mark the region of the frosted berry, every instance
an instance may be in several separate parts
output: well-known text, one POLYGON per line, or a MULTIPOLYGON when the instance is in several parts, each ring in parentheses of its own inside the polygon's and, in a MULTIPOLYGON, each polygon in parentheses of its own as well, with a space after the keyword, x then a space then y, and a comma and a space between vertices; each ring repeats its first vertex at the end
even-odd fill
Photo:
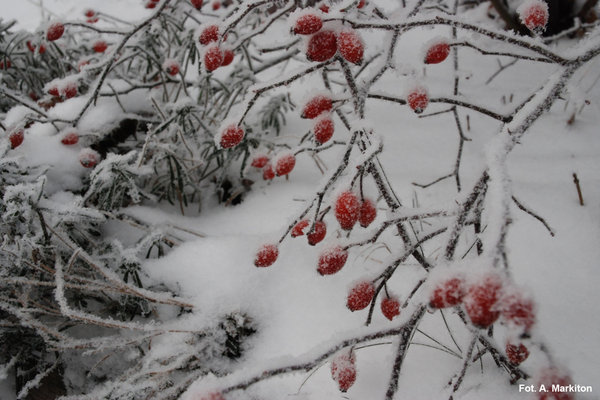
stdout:
POLYGON ((47 40, 52 41, 58 40, 64 33, 65 29, 63 24, 58 22, 57 22, 50 25, 47 30, 46 35, 47 40))
POLYGON ((9 140, 11 144, 11 148, 13 149, 19 146, 23 143, 24 139, 24 133, 23 129, 16 129, 9 134, 9 140))
POLYGON ((335 203, 335 216, 343 230, 351 230, 357 221, 359 216, 360 204, 356 195, 350 191, 345 191, 338 196, 335 203))
POLYGON ((204 55, 204 59, 205 69, 210 72, 215 70, 221 66, 223 61, 223 53, 219 47, 214 45, 207 49, 204 55))
POLYGON ((79 155, 79 160, 81 165, 86 168, 92 168, 96 166, 100 160, 100 154, 95 151, 89 148, 86 148, 81 151, 79 155))
POLYGON ((529 29, 537 33, 542 33, 545 29, 549 17, 548 6, 546 2, 542 0, 527 0, 517 9, 521 22, 529 29))
POLYGON ((438 284, 433 291, 430 300, 430 306, 434 308, 444 308, 456 306, 462 302, 465 294, 465 290, 463 280, 459 278, 451 278, 438 284))
POLYGON ((343 58, 348 61, 355 64, 361 64, 362 62, 364 51, 364 45, 362 40, 356 32, 352 30, 344 30, 339 33, 337 40, 339 51, 343 58))
POLYGON ((481 280, 471 285, 468 289, 463 301, 466 311, 473 325, 480 328, 487 328, 496 321, 500 314, 496 307, 501 295, 502 281, 499 275, 491 274, 486 276, 481 280))
POLYGON ((286 153, 278 156, 275 162, 275 168, 274 170, 276 175, 279 176, 288 175, 293 169, 295 165, 296 161, 295 156, 291 153, 286 153))
POLYGON ((254 157, 251 163, 251 166, 257 168, 263 168, 269 161, 269 157, 261 154, 254 157))
POLYGON ((108 47, 107 43, 104 41, 100 40, 95 42, 92 47, 95 52, 98 53, 103 53, 108 47))
POLYGON ((362 9, 365 5, 366 4, 365 0, 360 0, 357 6, 358 9, 362 9))
POLYGON ((202 7, 203 1, 204 0, 191 0, 191 3, 194 8, 199 9, 202 7))
POLYGON ((501 300, 500 308, 503 317, 511 324, 523 328, 527 331, 531 329, 535 322, 535 306, 533 300, 516 291, 514 291, 504 296, 501 300))
POLYGON ((78 143, 79 138, 78 134, 74 132, 71 132, 64 135, 61 140, 61 143, 65 145, 73 145, 78 143))
POLYGON ((307 58, 311 61, 323 62, 333 57, 337 51, 337 39, 335 34, 333 31, 325 30, 326 31, 321 31, 315 34, 309 39, 306 52, 307 58))
POLYGON ((59 91, 57 86, 53 86, 48 89, 48 94, 52 95, 53 96, 58 97, 59 95, 59 91))
POLYGON ((150 9, 154 9, 156 7, 156 3, 152 1, 148 1, 150 2, 147 2, 145 8, 150 9))
POLYGON ((168 59, 163 64, 163 68, 168 75, 174 76, 178 74, 180 70, 180 66, 178 62, 176 60, 168 59))
POLYGON ((429 100, 429 96, 427 91, 423 86, 419 86, 412 89, 407 96, 407 102, 410 108, 414 110, 418 114, 422 113, 428 105, 429 100))
POLYGON ((332 110, 333 106, 332 100, 328 96, 322 95, 318 95, 310 99, 305 105, 302 114, 302 118, 313 119, 325 112, 328 112, 332 110))
POLYGON ((574 394, 566 392, 560 392, 558 387, 572 385, 572 381, 569 375, 563 371, 560 370, 556 367, 548 367, 541 371, 538 378, 536 387, 538 388, 543 384, 547 390, 546 392, 542 391, 538 391, 538 400, 574 400, 575 398, 574 394))
POLYGON ((334 274, 340 270, 344 265, 347 260, 348 255, 347 251, 340 246, 336 246, 327 249, 322 252, 319 257, 317 271, 322 275, 329 275, 334 274))
POLYGON ((381 302, 381 309, 382 313, 385 317, 391 321, 396 316, 400 315, 400 304, 399 300, 395 297, 385 297, 381 302))
POLYGON ((424 62, 427 64, 437 64, 442 62, 446 59, 449 54, 450 50, 450 45, 446 42, 442 41, 433 44, 429 47, 426 53, 424 62))
POLYGON ((268 267, 273 264, 276 260, 278 256, 278 249, 276 245, 272 244, 264 244, 258 251, 256 255, 254 263, 256 267, 268 267))
MULTIPOLYGON (((205 394, 198 398, 197 400, 225 400, 225 397, 219 392, 211 392, 206 394, 205 394)), ((193 399, 196 400, 196 398, 193 399)))
POLYGON ((235 55, 232 49, 225 49, 223 52, 223 59, 222 66, 225 66, 230 65, 233 60, 235 55))
POLYGON ((66 98, 72 98, 76 96, 77 96, 78 90, 77 86, 75 83, 71 82, 64 85, 61 89, 61 94, 66 98))
POLYGON ((329 11, 329 6, 325 4, 323 4, 319 6, 319 10, 323 12, 324 13, 328 13, 329 11))
POLYGON ((509 343, 507 343, 505 348, 505 352, 507 357, 511 364, 515 365, 519 365, 527 359, 529 355, 529 351, 526 346, 521 343, 517 345, 509 343))
POLYGON ((361 310, 369 306, 372 300, 375 293, 375 287, 372 282, 364 281, 357 284, 353 287, 348 295, 346 304, 348 309, 354 311, 361 310))
POLYGON ((217 25, 209 25, 203 29, 199 37, 199 42, 203 45, 207 45, 212 42, 215 42, 219 40, 219 26, 217 25))
POLYGON ((266 180, 271 180, 275 178, 275 173, 270 163, 266 163, 268 164, 264 166, 263 171, 263 179, 266 180))
POLYGON ((350 352, 341 354, 334 358, 331 363, 331 372, 333 380, 337 383, 340 391, 345 392, 353 385, 356 379, 356 373, 355 358, 353 353, 351 350, 350 352))
POLYGON ((96 12, 95 11, 91 9, 87 9, 84 13, 84 15, 88 18, 92 18, 96 16, 96 12))
POLYGON ((293 227, 293 228, 291 232, 291 237, 296 237, 301 236, 305 234, 305 229, 310 226, 310 221, 305 219, 300 221, 293 227))
POLYGON ((221 5, 222 4, 218 1, 214 1, 212 4, 212 9, 215 11, 219 9, 220 9, 221 5))
POLYGON ((313 246, 317 244, 322 241, 325 237, 327 232, 326 225, 323 221, 317 221, 314 226, 313 231, 307 234, 307 238, 309 245, 313 246))
POLYGON ((304 35, 309 35, 313 34, 317 32, 322 28, 323 24, 321 17, 315 14, 304 14, 297 19, 293 28, 294 33, 304 35))
POLYGON ((375 220, 377 213, 376 208, 373 202, 369 199, 365 198, 360 205, 358 221, 362 227, 366 228, 375 220))
POLYGON ((244 137, 244 130, 236 124, 231 124, 226 127, 221 133, 219 140, 219 147, 226 149, 234 147, 240 143, 244 137))
POLYGON ((329 114, 324 114, 319 117, 316 121, 313 129, 314 133, 315 141, 319 144, 323 144, 330 140, 333 135, 334 131, 334 123, 329 114))

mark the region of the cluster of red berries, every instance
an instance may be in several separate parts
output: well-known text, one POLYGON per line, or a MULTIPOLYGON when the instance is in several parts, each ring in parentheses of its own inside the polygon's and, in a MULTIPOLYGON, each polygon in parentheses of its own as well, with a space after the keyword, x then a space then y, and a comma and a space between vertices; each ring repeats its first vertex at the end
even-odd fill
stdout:
POLYGON ((70 81, 57 85, 52 85, 47 89, 47 93, 54 97, 62 97, 66 99, 72 98, 78 95, 78 85, 74 82, 70 81))
POLYGON ((86 22, 92 24, 98 22, 99 18, 95 10, 92 9, 88 9, 84 11, 84 15, 87 19, 86 18, 86 22))
MULTIPOLYGON (((375 285, 370 281, 361 281, 354 285, 347 296, 346 307, 352 311, 362 310, 368 307, 373 301, 376 290, 375 285)), ((382 299, 380 307, 383 315, 391 321, 395 317, 400 314, 400 304, 399 299, 395 296, 388 295, 383 299, 382 299)))
MULTIPOLYGON (((219 43, 221 37, 219 25, 208 25, 202 29, 199 38, 200 45, 207 46, 204 53, 204 65, 206 70, 210 72, 215 70, 220 67, 229 65, 233 60, 235 55, 232 49, 222 48, 219 43)), ((222 39, 222 40, 226 40, 226 34, 222 39)))
POLYGON ((320 145, 325 143, 330 140, 334 132, 334 123, 331 117, 330 111, 333 109, 333 103, 331 97, 327 94, 320 94, 313 97, 304 105, 301 117, 307 119, 315 119, 313 130, 315 142, 320 145))
POLYGON ((42 43, 38 46, 31 41, 29 40, 27 41, 26 42, 26 46, 31 53, 35 53, 37 47, 37 52, 40 54, 44 54, 46 51, 46 46, 42 43))
POLYGON ((278 176, 287 176, 294 168, 296 163, 296 159, 294 154, 290 152, 283 152, 270 159, 267 155, 259 154, 254 157, 251 162, 251 166, 257 168, 262 169, 264 180, 271 180, 278 176))
POLYGON ((322 241, 325 237, 327 233, 327 228, 325 222, 319 220, 314 222, 314 226, 310 230, 312 223, 307 219, 303 219, 296 224, 293 228, 291 232, 291 237, 295 237, 302 236, 306 233, 307 239, 309 245, 314 246, 322 241))
POLYGON ((376 217, 377 212, 374 204, 372 200, 365 198, 361 202, 353 191, 343 191, 337 198, 335 204, 335 216, 343 230, 351 230, 357 222, 364 228, 368 227, 373 222, 376 217))
POLYGON ((349 28, 345 28, 338 32, 333 30, 323 29, 323 20, 320 14, 316 11, 304 12, 295 19, 292 31, 297 34, 306 35, 311 35, 307 42, 306 52, 307 58, 311 61, 321 62, 329 60, 338 53, 346 60, 355 64, 361 64, 364 53, 364 44, 358 33, 349 28))

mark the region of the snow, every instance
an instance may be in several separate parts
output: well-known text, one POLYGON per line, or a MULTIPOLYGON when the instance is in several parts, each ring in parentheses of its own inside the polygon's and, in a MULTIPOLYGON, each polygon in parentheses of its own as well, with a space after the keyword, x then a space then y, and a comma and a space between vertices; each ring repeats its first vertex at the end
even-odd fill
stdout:
MULTIPOLYGON (((192 385, 182 399, 223 386, 237 384, 268 370, 314 360, 344 339, 402 325, 413 313, 409 306, 391 323, 379 311, 380 293, 371 327, 363 327, 367 310, 350 313, 346 308, 346 296, 351 283, 376 275, 395 258, 382 246, 350 251, 342 270, 326 278, 317 273, 319 255, 334 245, 349 243, 331 212, 326 217, 329 237, 313 249, 301 241, 286 240, 280 245, 278 261, 266 269, 253 266, 256 250, 264 243, 276 242, 284 231, 307 205, 313 194, 325 188, 342 148, 323 156, 329 169, 323 178, 310 157, 298 156, 292 175, 266 183, 259 178, 240 206, 213 208, 199 216, 187 208, 185 217, 169 206, 157 208, 142 204, 122 211, 165 230, 189 229, 203 233, 201 238, 177 231, 186 241, 161 258, 144 261, 147 283, 163 283, 197 307, 178 327, 201 328, 234 310, 249 314, 257 321, 260 330, 233 374, 223 379, 204 377, 192 385)), ((560 100, 517 141, 510 137, 535 109, 525 109, 503 130, 471 111, 459 111, 463 123, 469 114, 471 127, 460 172, 467 191, 487 165, 491 170, 486 209, 493 223, 509 213, 512 221, 505 239, 512 280, 530 289, 537 306, 536 334, 549 344, 555 358, 569 370, 575 383, 597 385, 600 379, 597 361, 600 357, 600 323, 597 316, 600 248, 600 178, 597 171, 600 160, 600 138, 597 133, 600 91, 594 83, 598 62, 575 80, 587 91, 570 89, 568 113, 560 100), (557 234, 551 237, 541 223, 517 208, 510 199, 513 195, 544 218, 557 234), (571 177, 575 171, 579 177, 586 205, 580 207, 571 177), (574 123, 566 124, 574 111, 574 123)), ((452 178, 428 189, 419 189, 410 183, 430 181, 449 172, 454 162, 457 135, 450 114, 420 119, 404 105, 367 101, 367 123, 386 144, 380 158, 403 204, 420 203, 416 210, 407 207, 379 218, 409 218, 429 211, 455 214, 454 200, 465 200, 460 194, 455 196, 452 178)), ((277 398, 292 396, 302 399, 383 398, 397 343, 393 336, 376 340, 374 347, 356 347, 357 380, 347 394, 341 394, 331 378, 330 357, 310 372, 303 371, 260 383, 247 390, 248 397, 277 398)), ((81 179, 89 172, 79 165, 77 156, 84 143, 66 147, 60 143, 61 134, 48 124, 34 123, 21 146, 10 153, 24 166, 37 167, 48 165, 46 189, 65 214, 81 200, 67 191, 81 188, 81 179)), ((461 361, 425 336, 429 335, 456 351, 439 311, 428 315, 407 356, 405 368, 400 378, 400 398, 437 399, 461 361)), ((498 112, 510 112, 527 91, 511 93, 516 87, 537 88, 543 83, 547 68, 525 68, 517 74, 509 69, 488 85, 482 102, 498 112), (514 94, 514 101, 503 104, 500 99, 514 94)), ((483 357, 484 379, 475 366, 468 370, 460 399, 500 399, 524 397, 488 357, 483 357)), ((118 121, 125 115, 118 105, 101 99, 78 123, 82 138, 118 121)), ((395 63, 411 74, 424 70, 419 56, 426 38, 446 31, 409 32, 401 41, 407 52, 396 56, 395 63)), ((493 57, 484 64, 460 64, 461 95, 468 100, 488 77, 480 68, 492 74, 497 63, 493 57)), ((425 275, 418 266, 408 264, 388 282, 392 292, 405 299, 414 283, 425 275)), ((454 75, 447 63, 425 68, 424 83, 442 94, 454 75)), ((137 1, 106 0, 100 7, 106 12, 133 19, 146 12, 137 1)), ((479 275, 488 270, 467 261, 438 266, 427 284, 432 285, 454 274, 477 269, 479 275)), ((153 348, 156 359, 185 351, 185 334, 159 338, 153 348)), ((56 0, 43 3, 67 19, 96 4, 92 1, 60 2, 56 0)), ((49 114, 58 118, 75 118, 87 99, 81 96, 58 105, 49 114)), ((151 110, 146 94, 135 92, 121 100, 127 111, 151 110)), ((458 333, 458 345, 464 350, 469 343, 452 310, 446 310, 447 321, 458 333)), ((58 267, 56 295, 64 311, 82 319, 91 317, 72 310, 62 296, 61 271, 58 267)), ((377 84, 373 91, 397 94, 404 87, 388 77, 377 84)), ((24 3, 18 7, 7 7, 24 25, 34 29, 34 18, 22 18, 32 4, 24 3)), ((485 242, 501 242, 503 226, 490 223, 484 233, 485 242)), ((19 123, 31 110, 17 106, 2 121, 9 125, 19 123)), ((306 130, 307 122, 291 119, 285 129, 299 136, 306 130)), ((561 83, 557 73, 536 95, 543 96, 561 83)), ((0 398, 13 399, 9 382, 0 382, 0 398)), ((428 259, 442 258, 444 249, 426 248, 428 259)), ((116 321, 132 329, 160 330, 160 325, 150 327, 116 321)), ((334 139, 350 137, 338 120, 334 139)), ((425 286, 415 299, 427 299, 433 286, 425 286)), ((297 85, 292 95, 302 98, 308 85, 297 85)), ((443 110, 446 105, 429 103, 426 113, 443 110)), ((368 160, 378 146, 376 141, 371 150, 352 163, 368 160)), ((462 236, 460 249, 469 247, 474 235, 462 236)), ((531 370, 542 361, 533 357, 523 365, 531 370)), ((349 183, 355 170, 352 164, 342 182, 349 183)), ((393 240, 393 233, 385 233, 378 244, 393 240)), ((336 99, 348 94, 337 92, 327 95, 336 99)), ((460 51, 467 58, 476 56, 468 50, 460 51)), ((493 260, 495 248, 484 249, 493 260)), ((498 342, 510 333, 500 330, 498 342)), ((258 82, 254 89, 265 87, 270 83, 258 82)), ((370 230, 352 238, 368 237, 370 230)), ((335 193, 327 193, 326 200, 335 198, 335 193)), ((374 36, 365 37, 368 45, 374 36)))

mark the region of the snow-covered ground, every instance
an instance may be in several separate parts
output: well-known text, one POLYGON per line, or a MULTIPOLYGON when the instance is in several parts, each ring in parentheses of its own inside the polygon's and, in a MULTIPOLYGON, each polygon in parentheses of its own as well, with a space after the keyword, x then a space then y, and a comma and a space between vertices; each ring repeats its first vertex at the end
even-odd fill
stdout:
MULTIPOLYGON (((188 241, 160 259, 146 262, 147 281, 164 283, 198 306, 191 323, 200 323, 239 309, 254 317, 260 327, 239 369, 254 372, 298 359, 364 324, 366 312, 348 312, 345 298, 351 282, 373 273, 365 261, 383 262, 388 255, 383 247, 371 249, 372 253, 353 253, 342 272, 325 278, 315 272, 319 252, 307 247, 303 237, 284 241, 276 264, 269 268, 255 268, 252 264, 257 247, 263 242, 276 241, 308 199, 312 197, 322 174, 311 159, 299 157, 298 164, 288 180, 279 179, 268 184, 259 179, 242 204, 231 207, 217 206, 197 216, 191 207, 183 217, 177 208, 133 206, 126 213, 159 226, 169 224, 203 233, 203 238, 188 237, 188 241)), ((545 341, 558 362, 570 370, 575 384, 593 385, 595 393, 580 396, 585 399, 600 399, 600 320, 598 316, 600 273, 600 93, 600 60, 596 60, 573 80, 586 93, 582 94, 589 102, 569 125, 573 104, 558 100, 549 114, 535 124, 509 158, 509 173, 514 185, 514 196, 545 219, 556 235, 552 237, 541 223, 515 206, 511 208, 512 223, 507 237, 508 258, 514 280, 531 290, 538 304, 536 335, 545 341), (580 207, 572 173, 578 175, 586 205, 580 207)), ((429 182, 452 171, 458 138, 451 114, 422 119, 403 106, 371 102, 367 109, 367 119, 385 143, 380 159, 396 192, 404 205, 433 206, 454 190, 451 178, 428 189, 417 188, 412 182, 429 182)), ((313 374, 299 373, 257 384, 240 398, 357 399, 384 398, 395 347, 383 339, 379 345, 358 350, 358 380, 348 394, 340 393, 330 376, 329 365, 324 365, 313 374)), ((467 50, 464 65, 460 65, 460 74, 471 78, 462 86, 464 98, 486 86, 485 105, 499 112, 508 112, 525 96, 526 90, 543 82, 549 70, 539 67, 518 69, 519 75, 508 69, 487 85, 483 82, 496 70, 496 58, 489 58, 488 75, 480 73, 486 65, 471 65, 467 50)), ((23 29, 35 30, 41 17, 52 15, 77 19, 88 6, 125 19, 136 19, 147 12, 138 0, 63 0, 43 1, 44 14, 34 0, 18 3, 0 0, 3 18, 16 18, 23 29)), ((435 399, 460 364, 453 356, 427 346, 412 346, 401 376, 398 398, 435 399)), ((472 112, 462 114, 470 123, 460 172, 464 188, 470 188, 481 172, 485 148, 496 134, 498 126, 472 112)), ((469 372, 460 392, 460 399, 487 399, 526 398, 488 358, 484 358, 485 377, 474 368, 469 372)), ((438 312, 427 320, 421 330, 453 348, 438 312)), ((389 282, 402 297, 411 287, 412 280, 420 276, 416 267, 389 282)), ((443 81, 445 65, 427 67, 439 82, 428 81, 433 95, 447 91, 449 80, 443 81)), ((284 131, 300 138, 308 128, 305 121, 293 117, 284 131)), ((398 319, 391 323, 376 311, 372 325, 381 328, 399 324, 398 319)), ((407 60, 420 51, 420 46, 409 47, 411 36, 402 38, 407 60)), ((77 162, 77 152, 61 154, 65 170, 77 162)), ((13 400, 7 382, 0 382, 0 399, 13 400)), ((392 80, 379 82, 381 92, 396 92, 392 80)), ((340 151, 332 151, 325 156, 325 164, 332 167, 340 151)), ((427 345, 434 345, 421 332, 413 341, 427 345)), ((431 249, 430 259, 440 256, 440 249, 431 249)), ((25 146, 19 151, 40 151, 25 146)), ((340 123, 336 134, 345 135, 340 123)), ((299 101, 303 93, 293 93, 299 101)), ((434 105, 432 111, 444 108, 434 105)))

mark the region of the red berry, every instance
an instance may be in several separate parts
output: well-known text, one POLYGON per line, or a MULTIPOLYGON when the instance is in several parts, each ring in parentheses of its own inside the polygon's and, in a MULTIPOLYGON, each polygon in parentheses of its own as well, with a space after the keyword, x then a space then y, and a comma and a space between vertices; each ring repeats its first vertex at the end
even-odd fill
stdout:
POLYGON ((85 16, 89 18, 95 17, 96 13, 95 11, 91 9, 87 9, 84 13, 85 16))
MULTIPOLYGON (((197 400, 225 400, 225 397, 219 392, 210 392, 198 398, 197 400)), ((195 398, 194 398, 195 400, 197 399, 195 398)))
POLYGON ((293 227, 293 228, 291 232, 291 237, 296 237, 304 235, 304 230, 309 226, 310 222, 310 221, 305 219, 300 221, 293 227))
POLYGON ((507 342, 505 349, 506 355, 511 364, 518 365, 524 362, 528 358, 529 354, 528 348, 521 343, 515 345, 507 342))
POLYGON ((244 137, 245 132, 242 128, 235 124, 231 124, 226 127, 221 133, 220 137, 218 137, 218 142, 220 147, 225 149, 234 147, 240 143, 244 137))
POLYGON ((24 139, 24 133, 23 129, 19 129, 12 131, 9 135, 9 139, 11 144, 11 148, 13 149, 19 146, 23 143, 24 139))
POLYGON ((329 11, 329 6, 325 5, 327 4, 323 4, 319 6, 319 10, 320 10, 325 13, 328 13, 329 11))
POLYGON ((424 60, 425 64, 437 64, 443 62, 448 56, 450 51, 450 47, 448 43, 444 41, 442 41, 431 45, 428 49, 424 60))
POLYGON ((93 17, 95 18, 89 18, 85 21, 88 23, 93 24, 99 21, 99 18, 97 17, 93 17))
POLYGON ((381 310, 384 316, 391 321, 396 316, 400 315, 400 303, 398 299, 394 297, 385 297, 381 302, 381 310))
POLYGON ((375 287, 373 283, 368 281, 362 281, 353 287, 348 295, 347 300, 347 307, 352 311, 362 310, 368 306, 371 302, 375 293, 375 287))
POLYGON ((362 40, 356 32, 352 30, 344 30, 339 33, 337 40, 339 51, 343 58, 352 63, 357 64, 361 64, 362 62, 364 51, 364 45, 362 40))
POLYGON ((35 101, 39 100, 39 96, 34 92, 33 91, 29 93, 29 98, 30 96, 31 100, 35 101))
POLYGON ((212 42, 215 42, 219 40, 219 26, 217 25, 209 25, 203 29, 199 37, 199 42, 203 45, 207 45, 212 42))
POLYGON ((256 255, 254 263, 256 267, 268 267, 273 264, 276 260, 278 256, 278 249, 276 245, 272 244, 264 244, 258 251, 256 255))
POLYGON ((538 391, 538 400, 574 400, 575 396, 571 393, 559 391, 559 387, 572 385, 572 381, 569 375, 555 367, 549 367, 542 370, 537 381, 537 385, 535 387, 539 388, 543 384, 547 391, 538 391))
POLYGON ((333 31, 325 30, 326 31, 321 31, 315 34, 309 39, 306 52, 307 58, 311 61, 323 62, 333 57, 337 51, 337 39, 335 34, 333 31))
POLYGON ((278 176, 288 175, 293 169, 295 165, 296 161, 295 156, 291 153, 284 153, 276 157, 275 164, 275 174, 278 176))
POLYGON ((463 301, 467 313, 474 326, 481 328, 487 328, 496 321, 500 314, 496 307, 497 303, 501 296, 502 280, 498 275, 493 274, 489 274, 479 281, 471 285, 468 289, 463 301))
POLYGON ((313 130, 314 132, 315 141, 319 144, 323 144, 330 140, 333 135, 334 131, 334 123, 329 114, 323 114, 316 120, 315 125, 313 130))
POLYGON ((215 70, 221 66, 223 61, 223 53, 217 45, 213 45, 207 49, 204 55, 204 59, 205 69, 210 72, 215 70))
POLYGON ((11 66, 12 65, 10 60, 6 60, 6 64, 5 66, 4 60, 0 60, 0 69, 9 69, 11 66))
POLYGON ((338 196, 335 205, 335 215, 342 229, 347 230, 351 230, 357 221, 359 216, 360 204, 356 195, 350 191, 345 191, 338 196))
POLYGON ((34 52, 36 47, 35 45, 30 42, 32 41, 28 41, 27 40, 26 45, 29 50, 29 51, 33 53, 34 52))
POLYGON ((313 119, 317 117, 324 112, 332 111, 333 106, 332 99, 324 95, 317 95, 308 101, 304 106, 302 114, 302 118, 313 119))
POLYGON ((61 140, 61 143, 65 145, 73 145, 77 143, 78 143, 79 137, 77 133, 71 132, 63 136, 61 140))
POLYGON ((274 179, 275 175, 275 173, 270 163, 268 163, 264 166, 263 171, 263 179, 266 180, 270 180, 274 179))
POLYGON ((174 76, 178 74, 180 70, 180 66, 178 62, 177 61, 172 59, 167 59, 163 64, 163 68, 168 75, 174 76))
POLYGON ((108 46, 106 42, 101 40, 96 42, 95 42, 92 47, 95 52, 98 53, 102 53, 106 50, 108 46))
POLYGON ((358 9, 362 9, 365 5, 365 0, 360 0, 357 6, 358 9))
POLYGON ((202 7, 203 1, 204 0, 191 0, 191 2, 192 6, 196 8, 196 9, 200 9, 202 7))
POLYGON ((225 49, 223 52, 223 59, 222 66, 226 66, 230 64, 233 60, 235 55, 232 49, 225 49))
POLYGON ((340 246, 336 246, 327 249, 322 252, 319 257, 317 271, 322 275, 330 275, 335 273, 339 271, 344 265, 347 260, 348 254, 346 250, 340 246))
POLYGON ((428 91, 422 86, 417 86, 410 91, 407 97, 407 102, 411 109, 412 109, 418 114, 422 113, 427 106, 429 101, 428 91))
POLYGON ((52 95, 53 96, 58 97, 59 95, 59 91, 57 86, 53 86, 48 89, 48 94, 52 95))
POLYGON ((212 3, 212 8, 215 12, 217 10, 221 7, 221 3, 218 1, 216 1, 212 3))
POLYGON ((78 89, 76 84, 71 82, 72 83, 68 83, 63 87, 61 88, 61 92, 65 97, 66 98, 72 98, 76 96, 78 92, 78 89))
POLYGON ((362 227, 366 228, 375 220, 377 213, 376 207, 373 202, 369 199, 365 198, 360 205, 358 221, 362 227))
POLYGON ((356 379, 356 375, 355 358, 353 353, 351 350, 347 353, 340 354, 331 361, 331 372, 333 380, 337 382, 340 391, 345 392, 353 385, 356 379))
POLYGON ((539 33, 544 32, 549 17, 548 6, 545 1, 540 0, 530 1, 525 1, 517 10, 518 13, 523 24, 532 31, 539 33))
POLYGON ((46 46, 44 44, 40 44, 38 52, 40 54, 44 54, 46 50, 46 46))
POLYGON ((156 7, 156 3, 155 3, 151 1, 147 2, 145 8, 150 9, 154 9, 156 7))
POLYGON ((79 160, 82 166, 86 168, 92 168, 96 166, 100 159, 100 154, 95 151, 89 148, 86 148, 81 151, 79 155, 79 160))
POLYGON ((443 308, 452 307, 459 304, 463 299, 465 295, 464 282, 459 278, 451 278, 437 285, 434 290, 430 299, 430 306, 434 308, 443 308))
POLYGON ((322 241, 325 237, 327 232, 326 228, 326 224, 322 221, 317 221, 314 226, 314 230, 313 231, 308 233, 307 236, 308 243, 313 246, 322 241))
POLYGON ((255 156, 251 163, 251 166, 257 168, 263 168, 269 161, 269 157, 261 154, 262 155, 259 155, 255 156))
POLYGON ((317 32, 322 28, 323 24, 321 17, 315 14, 304 14, 297 18, 293 29, 294 33, 304 35, 308 35, 313 34, 317 32))
POLYGON ((52 41, 54 41, 60 38, 64 33, 65 29, 63 24, 58 22, 57 22, 50 25, 47 30, 46 36, 47 40, 52 41))
POLYGON ((531 329, 535 322, 534 301, 530 298, 526 297, 519 292, 515 291, 504 295, 500 302, 500 308, 502 315, 509 323, 524 328, 527 332, 531 329))

